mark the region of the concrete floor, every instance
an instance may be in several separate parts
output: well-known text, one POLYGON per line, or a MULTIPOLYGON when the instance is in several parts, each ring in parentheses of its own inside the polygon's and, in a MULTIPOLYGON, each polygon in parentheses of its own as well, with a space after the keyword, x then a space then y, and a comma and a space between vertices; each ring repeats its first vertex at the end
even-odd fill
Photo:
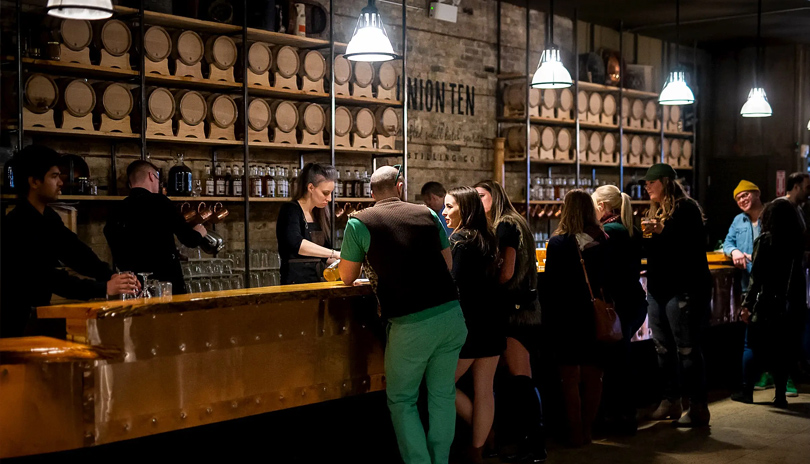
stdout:
MULTIPOLYGON (((769 403, 773 396, 773 390, 755 392, 754 399, 761 404, 750 405, 733 402, 728 398, 709 404, 712 415, 711 428, 691 430, 672 428, 669 421, 642 423, 636 436, 597 440, 591 445, 577 449, 566 448, 550 445, 547 464, 603 464, 727 464, 810 464, 810 394, 805 393, 796 398, 788 398, 789 404, 787 409, 774 408, 769 403)), ((498 463, 498 458, 487 462, 498 463)))

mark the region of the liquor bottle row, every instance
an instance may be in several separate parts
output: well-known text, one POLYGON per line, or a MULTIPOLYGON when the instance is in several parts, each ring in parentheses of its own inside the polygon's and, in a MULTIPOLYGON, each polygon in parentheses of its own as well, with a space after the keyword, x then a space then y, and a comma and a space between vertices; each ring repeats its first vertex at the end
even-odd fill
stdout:
POLYGON ((530 192, 530 199, 542 201, 559 201, 563 200, 568 191, 578 188, 592 194, 597 187, 611 183, 603 179, 584 177, 579 178, 579 186, 577 186, 577 178, 573 175, 560 175, 544 178, 539 176, 534 178, 530 192))
POLYGON ((354 198, 371 198, 370 174, 365 169, 362 174, 357 169, 353 173, 349 169, 345 169, 345 173, 341 178, 340 169, 337 169, 338 178, 335 183, 335 193, 337 197, 354 198))
POLYGON ((291 169, 281 166, 274 166, 250 165, 246 173, 243 165, 235 164, 223 167, 222 163, 218 163, 212 174, 210 165, 205 165, 205 172, 202 184, 202 196, 242 196, 244 192, 244 186, 246 181, 249 189, 249 195, 253 197, 278 198, 290 197, 295 188, 297 178, 299 172, 298 168, 291 169))

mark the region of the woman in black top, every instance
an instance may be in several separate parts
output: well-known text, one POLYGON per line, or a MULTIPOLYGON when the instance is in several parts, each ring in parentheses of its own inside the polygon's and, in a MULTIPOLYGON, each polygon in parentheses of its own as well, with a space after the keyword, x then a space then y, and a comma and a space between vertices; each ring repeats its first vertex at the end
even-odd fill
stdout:
POLYGON ((339 252, 331 249, 329 211, 328 206, 335 188, 336 172, 332 166, 309 163, 302 170, 298 178, 292 202, 281 205, 276 229, 281 263, 281 285, 321 282, 324 265, 328 265, 340 258, 339 252))
POLYGON ((803 252, 803 239, 802 228, 795 209, 790 202, 784 199, 777 199, 766 206, 762 213, 761 234, 755 242, 749 290, 742 304, 741 319, 748 324, 748 340, 753 354, 752 369, 748 369, 745 385, 751 386, 748 390, 736 395, 738 401, 753 402, 753 386, 763 367, 774 375, 775 396, 773 402, 775 406, 786 407, 786 384, 789 371, 795 364, 795 354, 800 352, 800 343, 806 309, 806 289, 802 266, 803 252))
POLYGON ((651 207, 641 226, 651 237, 643 239, 648 257, 647 281, 649 322, 658 355, 659 365, 665 380, 664 398, 650 417, 656 420, 667 418, 677 419, 675 426, 692 427, 708 425, 710 416, 707 404, 707 393, 701 337, 709 318, 712 284, 705 249, 705 236, 702 210, 698 204, 686 194, 676 179, 676 171, 668 164, 656 164, 649 169, 646 176, 646 188, 651 200, 651 207), (682 416, 681 394, 691 398, 690 409, 682 416))
POLYGON ((503 429, 499 429, 499 442, 517 443, 504 457, 511 461, 528 462, 540 462, 546 458, 545 441, 543 427, 541 398, 532 378, 530 351, 537 352, 539 341, 540 307, 537 296, 537 266, 534 237, 525 218, 515 210, 502 186, 495 181, 487 180, 475 184, 490 223, 495 228, 501 264, 499 279, 501 286, 501 296, 498 302, 508 319, 506 327, 506 346, 502 359, 508 369, 509 377, 499 384, 499 414, 506 418, 503 429))
POLYGON ((482 448, 491 429, 494 417, 493 381, 500 354, 505 349, 505 338, 500 328, 502 324, 497 299, 497 241, 487 222, 483 207, 477 191, 470 187, 454 188, 446 194, 443 215, 448 225, 454 232, 450 238, 452 249, 453 265, 452 274, 458 289, 460 305, 464 314, 468 330, 467 339, 461 351, 456 374, 456 382, 467 370, 472 369, 474 388, 474 397, 473 401, 463 392, 457 389, 456 404, 459 415, 472 426, 471 451, 473 460, 480 460, 482 448))
POLYGON ((596 217, 596 211, 591 197, 584 191, 577 189, 568 192, 565 197, 559 225, 548 244, 545 269, 546 279, 549 285, 548 303, 543 312, 546 331, 553 339, 554 357, 559 365, 569 430, 569 441, 576 446, 589 443, 591 439, 592 425, 597 413, 601 397, 602 385, 602 358, 600 354, 604 347, 596 338, 594 308, 583 267, 583 260, 591 288, 596 296, 603 295, 610 300, 611 294, 608 284, 607 237, 596 217))

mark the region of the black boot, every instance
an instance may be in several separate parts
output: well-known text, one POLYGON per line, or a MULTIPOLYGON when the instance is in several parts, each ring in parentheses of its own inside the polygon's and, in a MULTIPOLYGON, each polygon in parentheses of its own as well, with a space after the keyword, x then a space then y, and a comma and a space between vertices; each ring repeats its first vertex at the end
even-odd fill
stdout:
POLYGON ((506 462, 537 463, 544 462, 547 456, 543 420, 543 414, 541 397, 532 379, 526 376, 516 376, 511 379, 517 404, 520 408, 519 413, 515 418, 517 427, 518 439, 517 445, 512 453, 502 456, 506 462))

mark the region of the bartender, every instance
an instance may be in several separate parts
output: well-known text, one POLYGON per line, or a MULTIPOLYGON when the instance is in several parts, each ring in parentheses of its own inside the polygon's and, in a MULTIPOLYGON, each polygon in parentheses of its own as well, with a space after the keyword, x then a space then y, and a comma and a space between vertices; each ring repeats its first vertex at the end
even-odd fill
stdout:
POLYGON ((207 231, 202 225, 192 226, 187 223, 168 198, 160 193, 160 180, 158 169, 150 162, 139 160, 130 164, 127 169, 128 180, 131 190, 129 195, 109 214, 104 233, 112 252, 115 265, 119 270, 137 273, 147 272, 151 273, 150 279, 172 282, 172 294, 182 294, 186 292, 179 256, 174 237, 176 235, 180 242, 190 248, 201 246, 207 231))
POLYGON ((17 337, 25 335, 44 335, 65 338, 65 321, 57 319, 37 320, 35 307, 49 305, 53 293, 66 298, 86 300, 137 291, 138 283, 133 276, 112 273, 108 265, 100 260, 92 250, 64 225, 59 215, 48 205, 58 200, 62 184, 58 167, 59 155, 53 150, 44 146, 30 145, 15 155, 15 173, 18 177, 17 188, 19 201, 16 206, 3 220, 0 268, 0 337, 17 337), (71 275, 64 267, 68 268, 89 279, 71 275))
POLYGON ((340 258, 340 251, 333 250, 330 238, 330 213, 327 208, 332 197, 337 177, 336 171, 333 166, 309 163, 302 170, 298 177, 292 201, 281 206, 278 218, 276 232, 281 263, 281 285, 320 282, 324 280, 322 276, 323 269, 340 258))

